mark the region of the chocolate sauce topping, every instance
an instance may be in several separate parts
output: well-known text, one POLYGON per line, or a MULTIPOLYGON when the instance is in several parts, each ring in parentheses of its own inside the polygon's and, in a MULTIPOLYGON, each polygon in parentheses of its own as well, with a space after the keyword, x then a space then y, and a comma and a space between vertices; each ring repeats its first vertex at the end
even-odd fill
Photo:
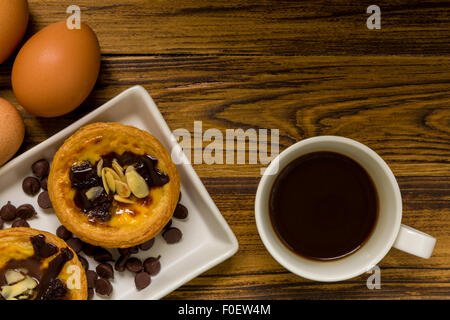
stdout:
POLYGON ((53 255, 58 251, 58 248, 54 245, 45 241, 45 236, 41 234, 29 238, 33 246, 34 250, 34 255, 35 257, 40 259, 44 259, 53 255))
MULTIPOLYGON (((36 299, 39 300, 56 300, 55 298, 61 297, 61 284, 58 283, 57 277, 61 271, 65 263, 73 258, 73 253, 67 248, 62 248, 60 253, 52 260, 49 262, 48 267, 40 280, 38 287, 38 293, 36 299), (52 288, 56 289, 58 292, 54 295, 52 288)), ((67 294, 67 288, 66 291, 67 294)))
POLYGON ((112 167, 112 162, 115 158, 121 166, 125 166, 134 165, 139 174, 144 178, 147 183, 149 187, 156 186, 154 187, 162 186, 169 182, 169 178, 167 174, 163 173, 157 169, 157 165, 158 161, 157 158, 146 155, 138 155, 133 153, 129 151, 125 151, 120 157, 116 152, 112 152, 102 156, 103 162, 104 167, 112 167))
POLYGON ((83 161, 78 165, 72 166, 70 172, 69 176, 71 181, 72 187, 76 189, 84 189, 96 186, 101 184, 101 179, 98 177, 96 169, 89 161, 83 161))
MULTIPOLYGON (((83 161, 76 165, 72 166, 70 173, 71 186, 76 190, 74 198, 75 205, 80 208, 82 212, 89 216, 91 221, 99 220, 105 222, 111 218, 110 210, 114 199, 111 193, 108 195, 105 190, 93 199, 87 199, 86 192, 93 187, 103 187, 102 179, 97 174, 97 168, 98 162, 93 164, 88 161, 83 161)), ((122 167, 133 165, 138 173, 144 178, 149 188, 154 187, 159 187, 169 182, 169 176, 157 169, 158 160, 148 155, 138 155, 126 150, 122 155, 112 152, 102 156, 103 163, 103 167, 111 168, 114 158, 122 167)))
POLYGON ((7 270, 22 269, 26 269, 28 275, 35 279, 39 283, 35 289, 36 291, 35 300, 61 300, 66 298, 68 290, 65 285, 58 277, 65 263, 73 259, 74 255, 70 249, 66 248, 61 249, 58 255, 55 256, 48 264, 47 269, 41 269, 41 265, 43 260, 55 254, 60 250, 54 245, 45 241, 45 236, 41 234, 29 238, 34 248, 34 255, 28 258, 20 260, 11 259, 4 267, 0 269, 0 286, 8 285, 7 284, 5 276, 7 270))

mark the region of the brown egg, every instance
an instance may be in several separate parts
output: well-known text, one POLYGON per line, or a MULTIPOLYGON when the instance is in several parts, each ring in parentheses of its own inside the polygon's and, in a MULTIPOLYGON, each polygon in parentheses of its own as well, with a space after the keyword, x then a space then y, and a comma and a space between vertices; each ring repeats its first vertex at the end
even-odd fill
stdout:
POLYGON ((100 48, 96 35, 88 25, 81 23, 81 29, 68 30, 65 20, 48 26, 37 33, 26 42, 19 52, 15 60, 12 71, 12 86, 17 99, 26 110, 35 115, 43 117, 56 117, 69 113, 80 105, 93 89, 100 69, 100 48))
POLYGON ((0 64, 4 62, 14 51, 17 47, 22 39, 27 28, 29 16, 28 9, 28 4, 26 0, 0 0, 0 64))
POLYGON ((21 145, 23 141, 25 132, 24 123, 22 118, 20 114, 14 106, 5 99, 0 98, 0 166, 7 162, 18 150, 21 145))

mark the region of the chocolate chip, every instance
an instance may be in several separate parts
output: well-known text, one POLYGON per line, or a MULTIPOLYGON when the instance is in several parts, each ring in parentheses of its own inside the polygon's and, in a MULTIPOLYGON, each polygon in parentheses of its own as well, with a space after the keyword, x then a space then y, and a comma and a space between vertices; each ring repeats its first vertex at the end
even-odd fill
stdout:
POLYGON ((56 231, 56 235, 60 238, 64 240, 67 240, 71 238, 72 237, 72 233, 65 227, 62 225, 58 227, 56 231))
POLYGON ((89 263, 86 258, 80 255, 78 255, 78 260, 79 258, 80 262, 85 270, 87 270, 89 267, 89 263))
POLYGON ((88 243, 84 242, 83 241, 83 246, 82 250, 86 255, 90 256, 94 256, 95 253, 98 248, 98 247, 88 243))
POLYGON ((32 170, 35 176, 39 178, 41 178, 49 174, 50 165, 49 163, 46 159, 42 159, 37 161, 32 165, 32 170))
POLYGON ((44 191, 39 194, 38 199, 37 201, 39 206, 44 209, 47 209, 52 208, 52 204, 49 196, 48 191, 44 191))
POLYGON ((86 270, 86 275, 88 288, 94 288, 95 286, 95 282, 98 278, 98 276, 96 272, 92 270, 86 270))
POLYGON ((92 288, 88 288, 88 300, 92 300, 94 296, 94 289, 92 288))
POLYGON ((139 249, 140 249, 144 251, 148 250, 154 245, 155 239, 153 239, 155 238, 151 239, 139 245, 139 249))
POLYGON ((160 272, 161 266, 159 259, 160 261, 161 256, 156 257, 158 258, 152 257, 150 257, 145 260, 143 265, 146 272, 152 276, 153 276, 157 275, 160 272))
POLYGON ((16 208, 14 205, 13 206, 9 200, 8 203, 1 208, 0 211, 0 217, 5 221, 11 221, 15 219, 16 217, 16 208))
POLYGON ((121 272, 125 271, 126 267, 125 266, 127 261, 129 257, 129 254, 124 254, 126 255, 121 255, 117 260, 115 264, 114 269, 120 272, 121 272))
POLYGON ((54 245, 50 243, 46 243, 45 236, 41 234, 38 234, 38 235, 30 237, 30 240, 33 246, 34 251, 35 255, 36 255, 41 258, 46 258, 51 256, 58 252, 58 248, 54 245))
POLYGON ((110 261, 113 261, 112 254, 107 250, 103 248, 99 247, 97 247, 94 254, 94 260, 98 262, 102 263, 110 261))
POLYGON ((42 178, 40 182, 40 184, 41 188, 47 191, 48 189, 48 176, 47 176, 43 178, 42 178))
POLYGON ((11 226, 12 228, 21 227, 30 227, 30 226, 27 222, 27 221, 23 219, 19 219, 15 221, 14 221, 11 226))
POLYGON ((3 219, 0 217, 0 230, 3 229, 4 223, 3 219))
POLYGON ((130 254, 134 254, 138 253, 139 249, 138 246, 134 246, 129 248, 128 249, 130 254))
POLYGON ((33 216, 37 214, 34 208, 31 204, 23 204, 16 209, 16 216, 24 220, 32 218, 33 216))
POLYGON ((82 241, 78 238, 71 238, 66 241, 66 242, 69 246, 70 247, 71 247, 73 251, 78 254, 82 249, 82 241))
POLYGON ((151 282, 151 278, 149 274, 144 271, 137 273, 135 277, 135 285, 137 289, 137 290, 141 290, 149 286, 151 282))
POLYGON ((180 204, 179 203, 176 207, 175 211, 173 215, 175 218, 180 219, 186 219, 188 215, 188 210, 184 205, 180 204))
POLYGON ((165 239, 168 244, 172 244, 176 243, 180 241, 182 237, 182 233, 178 228, 172 227, 163 232, 163 238, 165 239))
POLYGON ((113 290, 113 288, 111 284, 107 279, 103 278, 98 278, 100 279, 95 280, 95 287, 96 293, 101 295, 110 296, 113 290))
POLYGON ((114 272, 112 266, 108 263, 101 263, 96 267, 96 271, 98 275, 102 278, 110 279, 110 278, 114 279, 114 272))
POLYGON ((34 196, 40 191, 41 187, 40 182, 37 178, 33 177, 28 177, 23 180, 22 185, 23 190, 27 195, 34 196))
POLYGON ((122 255, 129 255, 138 253, 139 248, 137 247, 139 246, 133 246, 135 247, 122 248, 118 248, 119 254, 122 255))
POLYGON ((172 224, 172 220, 168 220, 170 221, 164 226, 163 230, 166 230, 171 227, 172 224))
POLYGON ((142 261, 135 257, 132 257, 127 260, 125 265, 127 270, 128 270, 135 273, 139 272, 144 269, 143 268, 142 261))

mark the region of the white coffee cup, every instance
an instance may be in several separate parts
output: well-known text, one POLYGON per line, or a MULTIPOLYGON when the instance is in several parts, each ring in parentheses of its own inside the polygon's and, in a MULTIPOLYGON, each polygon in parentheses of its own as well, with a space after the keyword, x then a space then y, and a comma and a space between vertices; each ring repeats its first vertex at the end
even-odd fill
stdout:
POLYGON ((436 239, 422 232, 401 224, 402 212, 402 203, 401 194, 395 177, 388 166, 381 157, 368 147, 354 140, 336 136, 320 136, 300 141, 291 146, 278 155, 271 163, 260 181, 256 195, 255 204, 255 217, 259 234, 264 244, 272 256, 283 266, 290 271, 298 275, 312 280, 330 282, 343 280, 355 277, 372 269, 388 252, 393 247, 423 258, 429 258, 433 251, 436 239), (360 164, 370 175, 375 185, 379 199, 379 213, 375 228, 366 243, 357 251, 343 258, 329 261, 316 261, 304 258, 294 253, 283 244, 273 229, 269 215, 269 199, 272 186, 278 174, 289 163, 302 155, 317 151, 330 151, 348 156, 360 164))

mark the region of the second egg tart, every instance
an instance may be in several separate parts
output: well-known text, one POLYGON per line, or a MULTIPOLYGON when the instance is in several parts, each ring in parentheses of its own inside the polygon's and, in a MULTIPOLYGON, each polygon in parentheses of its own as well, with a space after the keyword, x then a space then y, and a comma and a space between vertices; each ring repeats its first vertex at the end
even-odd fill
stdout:
POLYGON ((74 251, 61 239, 52 234, 30 228, 17 227, 0 231, 0 300, 87 300, 87 281, 84 269, 74 251))
POLYGON ((83 127, 73 134, 56 153, 51 166, 48 182, 48 189, 51 201, 56 214, 62 224, 82 240, 91 244, 111 248, 126 248, 145 242, 156 236, 171 219, 179 197, 180 187, 180 179, 176 166, 172 161, 169 153, 155 137, 137 128, 116 123, 94 123, 83 127))

